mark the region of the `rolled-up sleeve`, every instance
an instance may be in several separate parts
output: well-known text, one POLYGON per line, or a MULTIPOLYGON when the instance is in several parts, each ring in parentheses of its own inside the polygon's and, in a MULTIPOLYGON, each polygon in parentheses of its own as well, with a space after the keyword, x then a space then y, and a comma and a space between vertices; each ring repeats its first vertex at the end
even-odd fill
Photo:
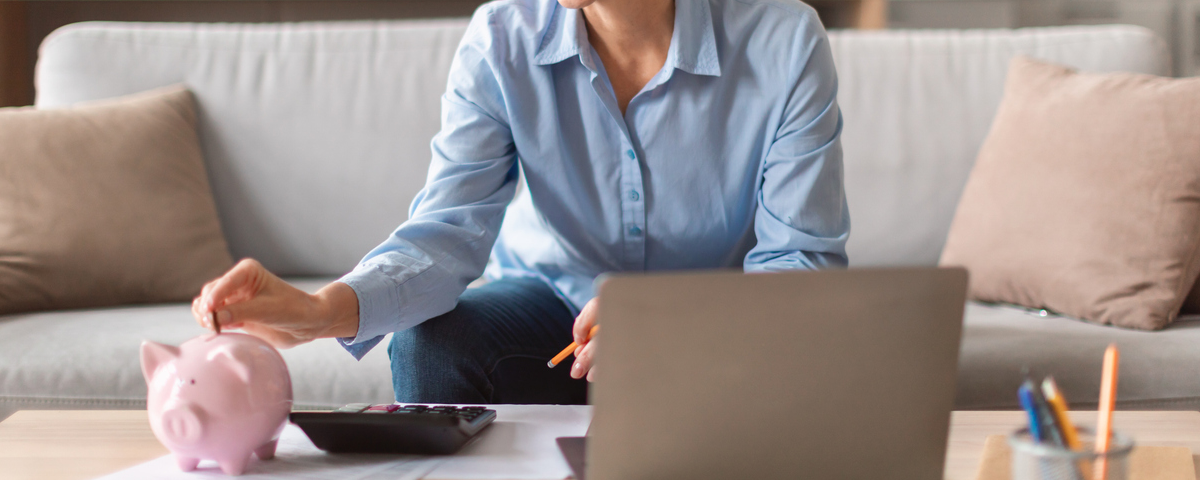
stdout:
POLYGON ((475 15, 451 65, 447 91, 442 98, 442 127, 431 143, 432 159, 426 184, 413 201, 408 220, 363 259, 353 271, 338 280, 353 288, 359 299, 359 327, 356 337, 338 339, 355 358, 361 358, 387 334, 406 329, 451 310, 468 284, 481 275, 496 238, 507 205, 513 198, 517 182, 516 151, 491 55, 500 54, 501 46, 491 44, 487 15, 475 15))
POLYGON ((841 143, 842 117, 836 101, 837 80, 827 36, 811 22, 809 27, 820 33, 801 32, 795 49, 796 81, 788 97, 780 127, 764 160, 757 199, 754 228, 757 242, 744 259, 744 270, 748 272, 843 267, 847 265, 845 245, 849 235, 850 223, 844 188, 841 143))

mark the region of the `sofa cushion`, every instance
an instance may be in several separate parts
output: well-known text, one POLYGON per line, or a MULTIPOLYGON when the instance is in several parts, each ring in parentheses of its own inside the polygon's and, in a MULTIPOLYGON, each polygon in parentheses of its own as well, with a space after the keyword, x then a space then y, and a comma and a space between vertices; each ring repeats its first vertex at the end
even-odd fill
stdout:
POLYGON ((1009 303, 1047 309, 1094 322, 1143 329, 1160 329, 1175 318, 1200 269, 1200 79, 1179 79, 1127 73, 1089 74, 1019 56, 1012 61, 1003 101, 960 201, 941 261, 946 265, 965 266, 971 273, 969 296, 978 300, 1009 303))
MULTIPOLYGON (((176 304, 8 315, 0 317, 0 419, 15 409, 94 409, 145 408, 146 388, 139 364, 139 350, 142 339, 176 345, 207 332, 194 322, 188 304, 176 304)), ((334 407, 357 402, 387 403, 393 400, 389 362, 385 345, 370 352, 358 362, 333 339, 322 339, 281 352, 292 376, 296 408, 334 407)), ((313 293, 328 282, 303 279, 292 284, 313 293)))
MULTIPOLYGON (((1200 377, 1186 367, 1200 362, 1200 317, 1185 317, 1159 333, 1116 329, 1014 307, 971 303, 967 305, 959 368, 956 409, 1019 409, 1015 393, 1026 367, 1036 375, 1053 375, 1075 408, 1096 407, 1103 350, 1114 341, 1123 349, 1118 404, 1123 409, 1200 409, 1200 377)), ((186 304, 0 316, 0 419, 18 409, 144 409, 146 389, 138 361, 139 344, 144 338, 175 345, 207 332, 196 325, 186 304)), ((282 351, 292 377, 297 408, 329 408, 357 402, 386 403, 392 401, 390 365, 384 345, 371 351, 358 363, 333 340, 324 339, 282 351)), ((292 281, 307 291, 314 292, 326 281, 292 281)))
POLYGON ((1118 384, 1118 407, 1122 409, 1166 410, 1200 410, 1200 377, 1194 366, 1200 363, 1200 317, 1182 317, 1163 330, 1151 332, 1107 327, 1038 311, 1006 306, 969 302, 966 309, 963 341, 960 354, 956 407, 962 409, 1019 409, 1016 393, 1025 369, 1035 376, 1052 375, 1073 407, 1077 409, 1095 409, 1098 403, 1103 355, 1109 343, 1116 343, 1121 350, 1120 380, 1118 384))
POLYGON ((219 275, 233 264, 219 224, 195 128, 195 106, 191 94, 181 85, 67 109, 0 108, 0 238, 0 313, 188 300, 198 293, 203 283, 219 275))

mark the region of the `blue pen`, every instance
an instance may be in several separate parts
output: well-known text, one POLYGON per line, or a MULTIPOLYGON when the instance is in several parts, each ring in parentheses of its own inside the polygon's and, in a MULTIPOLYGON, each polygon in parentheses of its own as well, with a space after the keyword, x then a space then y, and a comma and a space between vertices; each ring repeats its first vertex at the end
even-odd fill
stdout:
MULTIPOLYGON (((1066 448, 1060 432, 1057 429, 1054 418, 1044 398, 1039 395, 1036 387, 1032 380, 1027 378, 1018 389, 1018 398, 1028 417, 1031 436, 1038 442, 1050 442, 1061 448, 1066 448)), ((1068 470, 1064 472, 1058 470, 1055 463, 1040 459, 1037 466, 1041 472, 1041 478, 1069 478, 1073 480, 1083 480, 1083 476, 1076 465, 1072 462, 1067 465, 1068 470)))
POLYGON ((1041 441, 1045 440, 1044 434, 1039 416, 1037 404, 1033 395, 1033 385, 1031 381, 1027 379, 1018 389, 1018 398, 1021 405, 1027 414, 1029 422, 1029 428, 1032 435, 1036 441, 1041 441))

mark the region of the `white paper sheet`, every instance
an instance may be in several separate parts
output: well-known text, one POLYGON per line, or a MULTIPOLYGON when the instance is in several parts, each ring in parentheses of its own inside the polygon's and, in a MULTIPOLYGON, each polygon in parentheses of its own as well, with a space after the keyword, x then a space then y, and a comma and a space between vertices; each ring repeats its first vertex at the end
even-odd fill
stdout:
MULTIPOLYGON (((561 480, 572 474, 556 445, 555 438, 562 436, 580 436, 586 433, 592 414, 590 406, 495 405, 488 407, 497 411, 497 419, 459 453, 449 456, 327 454, 316 448, 296 425, 288 425, 281 436, 275 459, 268 461, 253 460, 239 479, 260 480, 300 479, 305 480, 415 480, 419 479, 460 480, 506 479, 513 480, 561 480)), ((173 457, 168 455, 101 478, 101 480, 130 480, 153 479, 177 480, 220 479, 230 478, 222 474, 214 461, 203 461, 195 472, 181 472, 173 457)))
POLYGON ((497 419, 476 441, 434 468, 423 478, 441 480, 506 479, 519 480, 531 479, 560 480, 571 476, 570 469, 557 446, 555 438, 565 436, 582 436, 586 434, 592 415, 591 406, 497 405, 488 407, 497 410, 497 419))

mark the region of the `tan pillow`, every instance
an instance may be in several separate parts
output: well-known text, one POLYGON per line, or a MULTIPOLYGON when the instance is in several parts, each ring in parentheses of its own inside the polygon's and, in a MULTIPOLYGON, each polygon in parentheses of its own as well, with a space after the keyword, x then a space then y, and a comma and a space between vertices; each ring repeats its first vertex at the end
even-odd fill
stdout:
POLYGON ((190 300, 205 282, 219 275, 233 263, 219 224, 195 129, 196 121, 194 101, 187 89, 177 86, 65 109, 0 108, 0 314, 35 310, 95 307, 135 303, 190 300))
POLYGON ((976 300, 1011 303, 1048 310, 1098 323, 1143 329, 1160 329, 1174 320, 1200 268, 1200 79, 1174 79, 1127 73, 1090 74, 1018 57, 1011 62, 1004 97, 959 204, 940 263, 967 267, 971 273, 970 296, 976 300))

